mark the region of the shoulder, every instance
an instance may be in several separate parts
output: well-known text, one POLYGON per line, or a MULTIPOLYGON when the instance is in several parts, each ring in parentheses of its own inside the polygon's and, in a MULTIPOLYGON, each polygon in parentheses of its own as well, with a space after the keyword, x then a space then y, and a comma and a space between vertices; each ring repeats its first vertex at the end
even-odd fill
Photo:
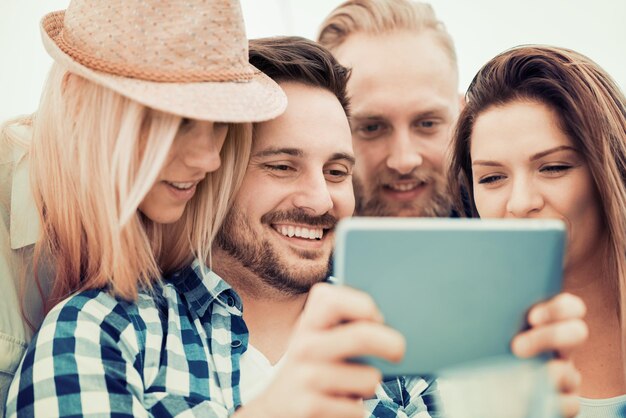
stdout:
POLYGON ((54 307, 48 314, 43 324, 46 324, 52 321, 61 322, 74 322, 80 319, 89 319, 101 322, 108 320, 111 314, 126 316, 126 313, 133 310, 133 303, 121 301, 112 296, 103 289, 94 289, 80 292, 69 297, 54 307))
POLYGON ((32 127, 28 120, 16 120, 14 121, 9 121, 1 125, 0 126, 0 164, 15 163, 26 154, 31 141, 32 133, 32 127))
MULTIPOLYGON (((55 346, 65 345, 69 342, 80 341, 85 344, 114 345, 121 350, 125 350, 136 353, 140 350, 139 335, 146 329, 142 310, 149 309, 154 304, 153 299, 141 296, 136 302, 129 302, 117 299, 103 290, 89 290, 75 294, 57 305, 48 313, 36 337, 36 346, 51 344, 55 346)), ((69 344, 70 348, 75 345, 69 344)))
POLYGON ((57 305, 47 315, 40 329, 31 342, 13 381, 8 395, 7 412, 19 411, 21 415, 55 416, 62 409, 64 416, 82 416, 86 408, 92 411, 111 411, 117 408, 125 409, 142 397, 145 386, 145 367, 146 349, 144 344, 146 329, 145 314, 152 315, 154 300, 142 294, 135 303, 117 299, 103 290, 90 290, 75 294, 57 305), (101 400, 102 404, 86 405, 76 401, 76 396, 83 398, 86 392, 90 399, 101 400), (49 414, 45 408, 52 408, 49 414))

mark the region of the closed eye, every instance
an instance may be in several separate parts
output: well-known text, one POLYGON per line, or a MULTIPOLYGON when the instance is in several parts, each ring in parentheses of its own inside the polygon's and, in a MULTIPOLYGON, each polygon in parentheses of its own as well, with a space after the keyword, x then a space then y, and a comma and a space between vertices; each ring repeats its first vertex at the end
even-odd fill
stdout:
POLYGON ((341 169, 329 169, 324 171, 325 178, 329 181, 331 182, 338 183, 350 177, 352 172, 341 169))
POLYGON ((491 175, 480 178, 478 181, 479 184, 494 184, 506 178, 504 175, 491 175))
POLYGON ((265 168, 272 171, 284 171, 295 170, 294 168, 288 165, 284 164, 265 164, 264 167, 265 168))
POLYGON ((545 173, 549 175, 558 175, 563 174, 567 171, 573 168, 573 166, 569 165, 561 164, 558 164, 554 165, 550 165, 544 166, 540 168, 540 172, 545 173))

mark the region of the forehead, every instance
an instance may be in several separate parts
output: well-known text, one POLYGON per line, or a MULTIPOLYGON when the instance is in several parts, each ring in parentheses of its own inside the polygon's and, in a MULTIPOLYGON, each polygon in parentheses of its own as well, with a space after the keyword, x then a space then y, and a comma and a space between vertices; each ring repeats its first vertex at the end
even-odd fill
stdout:
POLYGON ((340 103, 333 93, 322 88, 309 86, 299 83, 285 82, 280 84, 288 97, 288 106, 284 113, 275 119, 257 124, 255 130, 253 145, 253 155, 266 149, 275 148, 289 148, 301 150, 303 155, 328 155, 336 153, 343 153, 352 154, 351 134, 347 117, 340 103))
POLYGON ((354 114, 379 108, 383 111, 387 108, 402 110, 408 108, 426 111, 428 107, 456 106, 458 101, 458 77, 456 67, 448 53, 431 30, 426 30, 421 32, 401 31, 376 36, 359 33, 350 36, 337 50, 335 54, 341 63, 349 67, 352 71, 348 86, 354 114))
POLYGON ((534 101, 521 100, 491 107, 479 114, 474 124, 471 136, 471 152, 473 159, 480 158, 485 158, 490 155, 494 156, 524 156, 557 146, 574 146, 573 142, 561 127, 556 112, 546 104, 534 101))

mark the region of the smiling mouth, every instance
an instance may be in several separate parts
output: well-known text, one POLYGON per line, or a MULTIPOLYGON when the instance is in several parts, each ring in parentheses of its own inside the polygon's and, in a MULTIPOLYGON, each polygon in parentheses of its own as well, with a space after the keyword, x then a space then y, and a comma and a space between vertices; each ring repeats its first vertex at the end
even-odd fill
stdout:
POLYGON ((425 186, 429 183, 427 181, 423 181, 415 180, 416 181, 404 182, 389 183, 383 185, 383 189, 390 191, 397 192, 409 192, 425 186))
POLYGON ((197 183, 198 182, 175 182, 165 181, 165 183, 174 188, 178 190, 185 191, 189 190, 194 187, 197 183))
POLYGON ((282 235, 286 237, 293 238, 299 238, 314 241, 318 241, 322 239, 325 233, 328 229, 317 227, 297 225, 272 224, 272 228, 282 235))

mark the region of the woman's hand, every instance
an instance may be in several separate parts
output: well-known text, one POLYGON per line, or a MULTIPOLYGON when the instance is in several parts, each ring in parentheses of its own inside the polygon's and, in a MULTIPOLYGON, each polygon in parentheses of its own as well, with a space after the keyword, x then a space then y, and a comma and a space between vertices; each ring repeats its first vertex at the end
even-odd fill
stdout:
POLYGON ((578 393, 581 385, 581 376, 571 360, 571 353, 585 342, 588 336, 588 328, 583 319, 586 312, 586 307, 583 301, 579 297, 566 293, 562 293, 547 301, 537 304, 529 312, 528 317, 529 329, 517 335, 512 342, 512 352, 520 358, 527 358, 546 352, 556 352, 557 358, 550 361, 548 367, 550 375, 560 396, 561 412, 566 417, 574 417, 579 411, 578 393))

